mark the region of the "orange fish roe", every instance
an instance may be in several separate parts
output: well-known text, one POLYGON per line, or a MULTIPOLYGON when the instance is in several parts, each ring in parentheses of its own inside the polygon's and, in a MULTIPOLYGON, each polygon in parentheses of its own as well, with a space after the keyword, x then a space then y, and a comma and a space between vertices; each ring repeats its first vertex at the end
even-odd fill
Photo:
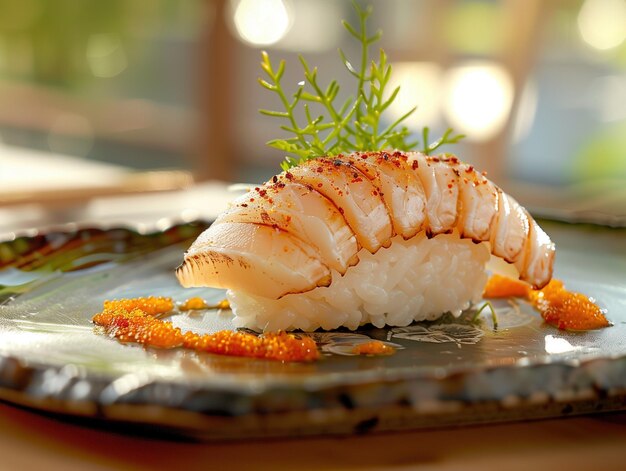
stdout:
POLYGON ((189 310, 194 310, 205 309, 209 307, 205 300, 199 297, 193 297, 184 301, 179 307, 179 309, 184 311, 189 310))
POLYGON ((310 337, 305 336, 301 337, 284 332, 270 333, 259 336, 247 333, 230 331, 220 331, 213 334, 199 334, 191 332, 182 332, 180 328, 174 326, 171 322, 159 319, 153 316, 170 311, 173 306, 171 299, 149 297, 105 302, 103 311, 93 316, 93 322, 103 327, 106 333, 122 342, 134 342, 148 347, 167 348, 180 347, 208 353, 285 361, 311 361, 319 358, 319 352, 315 343, 310 337))
POLYGON ((355 346, 352 350, 353 354, 366 355, 389 355, 395 353, 396 349, 382 342, 377 340, 373 340, 368 342, 359 344, 355 346))
POLYGON ((137 309, 139 309, 150 315, 162 314, 170 311, 174 308, 174 304, 172 298, 166 297, 142 297, 130 299, 125 299, 109 301, 104 301, 104 311, 115 311, 122 310, 128 312, 137 309))
POLYGON ((274 333, 269 333, 258 336, 247 333, 224 330, 213 334, 197 334, 190 332, 185 333, 183 347, 210 353, 255 358, 277 360, 286 362, 297 361, 312 361, 319 358, 319 352, 314 341, 308 336, 299 336, 281 331, 274 333))
POLYGON ((561 281, 553 279, 550 283, 540 290, 534 290, 529 294, 529 298, 532 303, 539 311, 546 322, 560 329, 580 331, 602 328, 610 325, 603 312, 590 298, 582 294, 566 290, 561 281))
POLYGON ((603 312, 590 298, 580 293, 571 292, 566 290, 562 281, 553 279, 543 288, 539 290, 534 290, 527 284, 521 281, 500 275, 493 275, 488 281, 483 294, 484 297, 522 297, 528 299, 535 308, 539 311, 546 322, 560 329, 581 331, 602 328, 610 325, 603 312))
POLYGON ((484 289, 483 297, 490 298, 515 297, 528 297, 531 290, 531 286, 523 281, 496 274, 490 277, 484 289))

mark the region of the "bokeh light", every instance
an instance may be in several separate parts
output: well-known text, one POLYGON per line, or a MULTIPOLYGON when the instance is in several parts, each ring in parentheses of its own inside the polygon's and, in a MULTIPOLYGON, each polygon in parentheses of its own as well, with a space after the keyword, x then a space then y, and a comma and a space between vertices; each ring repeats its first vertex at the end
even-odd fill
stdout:
POLYGON ((283 38, 289 29, 290 25, 290 17, 286 3, 282 0, 238 0, 234 5, 234 14, 233 18, 236 31, 243 40, 252 45, 259 46, 271 45, 277 42, 283 38))
POLYGON ((87 45, 86 57, 91 71, 95 77, 106 78, 114 77, 124 71, 127 66, 127 59, 120 38, 111 34, 92 34, 89 39, 87 45))
POLYGON ((474 62, 452 68, 447 72, 445 80, 445 91, 444 112, 447 119, 457 132, 466 134, 469 140, 482 141, 490 139, 498 133, 504 126, 511 110, 514 89, 512 80, 509 73, 501 66, 492 62, 474 62))
POLYGON ((396 87, 401 86, 399 94, 389 108, 389 112, 393 120, 398 119, 413 107, 417 105, 417 110, 404 122, 409 128, 416 129, 426 126, 437 126, 441 119, 441 86, 443 73, 439 65, 429 62, 397 62, 392 65, 393 71, 388 89, 393 91, 396 87))
POLYGON ((626 39, 626 0, 586 0, 580 10, 578 17, 578 29, 583 40, 590 46, 599 50, 606 50, 615 48, 623 43, 626 39))

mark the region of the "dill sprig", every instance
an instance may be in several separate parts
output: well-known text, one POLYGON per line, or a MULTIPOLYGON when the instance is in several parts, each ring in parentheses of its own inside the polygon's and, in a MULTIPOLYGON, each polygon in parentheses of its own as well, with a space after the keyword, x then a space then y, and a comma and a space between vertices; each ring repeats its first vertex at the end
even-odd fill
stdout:
POLYGON ((475 313, 471 320, 472 323, 476 323, 481 313, 487 308, 491 311, 491 317, 494 331, 498 331, 498 322, 496 312, 494 307, 492 303, 488 301, 486 301, 475 313))
MULTIPOLYGON (((392 70, 384 49, 379 49, 378 62, 370 59, 370 46, 381 39, 382 34, 380 30, 370 36, 367 31, 367 21, 372 12, 372 7, 363 8, 354 0, 353 5, 359 20, 357 28, 344 20, 342 25, 361 45, 360 62, 355 68, 343 51, 339 50, 340 57, 347 70, 356 80, 356 93, 339 105, 336 101, 340 87, 336 79, 325 86, 319 83, 317 67, 311 67, 302 55, 298 56, 305 76, 293 94, 289 95, 284 89, 281 81, 285 71, 285 61, 281 60, 278 67, 274 67, 267 52, 263 51, 261 66, 268 79, 258 78, 260 85, 277 94, 285 111, 259 110, 264 115, 281 119, 285 123, 279 127, 292 137, 269 140, 267 144, 286 153, 285 161, 280 165, 284 170, 316 157, 358 151, 373 151, 387 149, 395 149, 405 151, 416 149, 420 142, 409 140, 411 134, 404 122, 417 108, 413 107, 389 125, 384 126, 383 114, 398 96, 400 86, 387 93, 392 70), (294 113, 301 106, 304 112, 305 122, 300 125, 294 113), (321 110, 319 114, 314 112, 312 105, 321 110)), ((429 142, 429 128, 425 127, 422 132, 421 152, 430 154, 445 144, 456 143, 465 136, 453 134, 453 129, 448 129, 442 137, 433 142, 429 142)))

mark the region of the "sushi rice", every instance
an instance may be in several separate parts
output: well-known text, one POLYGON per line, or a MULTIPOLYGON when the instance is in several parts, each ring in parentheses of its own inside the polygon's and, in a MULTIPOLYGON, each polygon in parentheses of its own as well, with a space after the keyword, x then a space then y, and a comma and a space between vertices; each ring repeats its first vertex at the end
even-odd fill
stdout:
POLYGON ((265 298, 240 291, 228 290, 227 295, 235 315, 234 326, 264 331, 289 330, 300 329, 308 332, 320 328, 328 330, 343 326, 353 330, 364 324, 370 323, 377 327, 410 325, 413 321, 434 320, 448 312, 457 317, 474 302, 479 301, 487 278, 485 267, 490 258, 489 246, 487 242, 477 244, 467 239, 462 239, 456 230, 450 234, 443 234, 429 238, 422 232, 408 241, 396 235, 388 248, 380 248, 375 255, 362 248, 358 254, 360 261, 343 275, 333 270, 331 286, 317 288, 303 293, 288 294, 278 299, 265 298))

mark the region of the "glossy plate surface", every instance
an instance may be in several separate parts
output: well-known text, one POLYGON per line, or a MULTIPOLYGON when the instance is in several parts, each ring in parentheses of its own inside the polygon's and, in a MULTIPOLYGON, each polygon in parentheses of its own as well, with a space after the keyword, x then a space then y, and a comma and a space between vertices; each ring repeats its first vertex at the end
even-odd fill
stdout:
MULTIPOLYGON (((405 328, 365 329, 312 334, 324 355, 320 361, 306 364, 273 362, 194 353, 182 350, 156 350, 121 344, 96 332, 90 320, 106 299, 159 295, 182 301, 192 296, 201 296, 210 302, 223 299, 222 291, 209 289, 182 289, 172 273, 190 243, 206 225, 199 223, 183 225, 152 234, 141 234, 129 229, 85 229, 19 236, 0 243, 0 398, 39 409, 92 419, 142 425, 155 424, 165 430, 212 439, 393 430, 544 417, 626 408, 626 230, 545 222, 541 224, 557 243, 556 275, 568 288, 594 297, 607 312, 613 327, 582 333, 567 333, 545 325, 538 314, 523 302, 497 301, 498 328, 495 332, 486 311, 479 324, 471 323, 472 309, 457 320, 447 315, 435 323, 418 323, 405 328), (393 356, 368 357, 349 355, 354 345, 372 338, 390 342, 399 349, 393 356)), ((199 311, 173 316, 172 321, 183 328, 206 333, 231 328, 231 312, 199 311)))

